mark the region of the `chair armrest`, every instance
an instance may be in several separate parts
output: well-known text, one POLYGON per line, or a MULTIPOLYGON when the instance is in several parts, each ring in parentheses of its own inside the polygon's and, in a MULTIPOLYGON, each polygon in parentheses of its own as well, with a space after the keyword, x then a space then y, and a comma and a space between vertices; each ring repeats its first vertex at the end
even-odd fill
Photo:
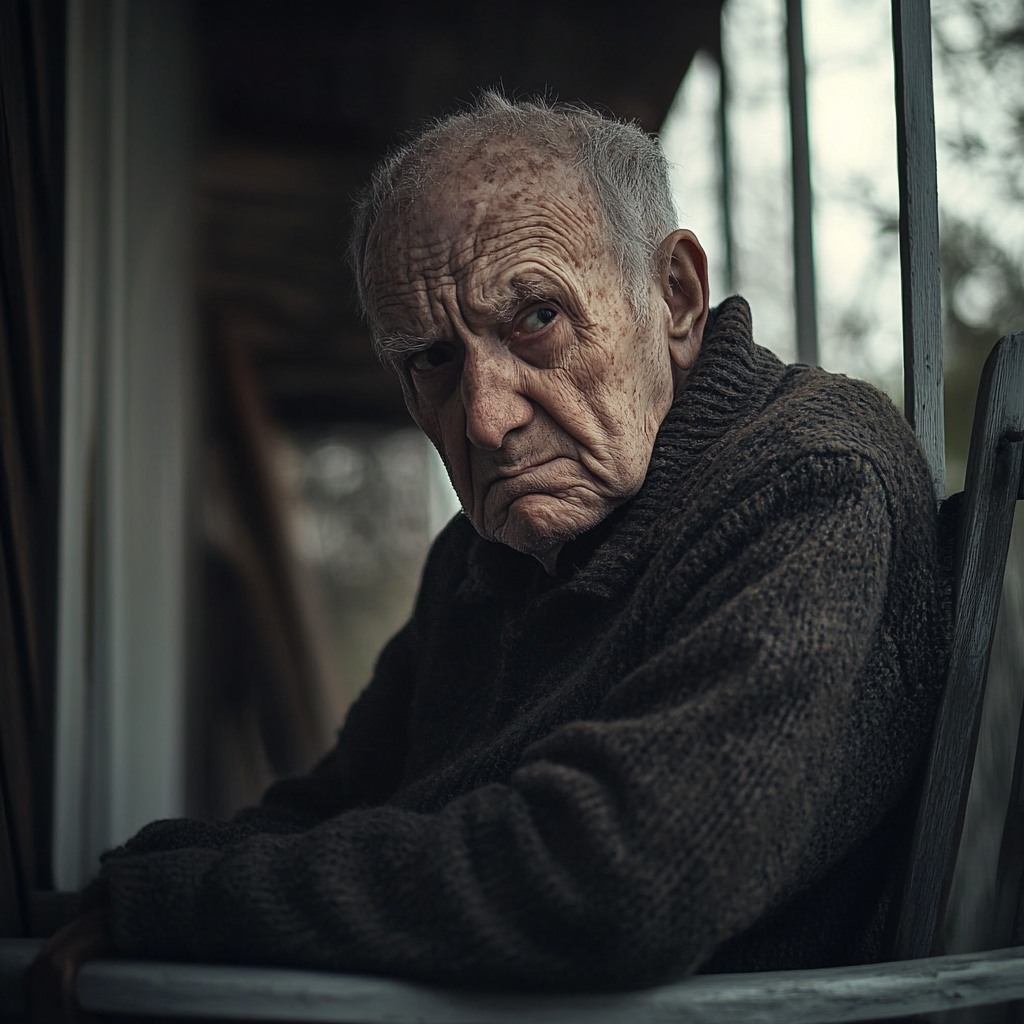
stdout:
POLYGON ((148 1016, 382 1024, 549 1024, 767 1024, 823 1024, 906 1016, 958 1007, 994 1004, 1024 997, 1024 946, 996 951, 844 968, 692 977, 674 984, 634 992, 567 995, 477 992, 435 987, 376 977, 295 970, 98 960, 85 965, 79 975, 78 996, 82 1007, 93 1012, 148 1016))
MULTIPOLYGON (((994 1004, 1024 998, 1024 946, 996 951, 834 969, 696 976, 674 984, 634 992, 566 995, 477 992, 441 988, 375 977, 283 969, 107 960, 85 964, 78 979, 78 997, 83 1008, 94 1012, 152 1016, 377 1024, 519 1024, 526 1018, 533 1024, 758 1024, 831 1024, 928 1013, 952 1008, 994 1004)), ((27 1019, 23 976, 43 943, 35 940, 0 940, 0 1022, 11 1024, 27 1019)))

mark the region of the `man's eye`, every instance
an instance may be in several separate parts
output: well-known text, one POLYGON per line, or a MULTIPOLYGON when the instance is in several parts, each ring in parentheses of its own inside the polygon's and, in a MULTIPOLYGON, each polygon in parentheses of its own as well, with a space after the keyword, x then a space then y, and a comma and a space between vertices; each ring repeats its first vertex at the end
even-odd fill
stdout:
POLYGON ((532 311, 524 316, 519 325, 520 329, 527 333, 535 333, 553 321, 558 315, 557 310, 549 307, 542 307, 532 311))
POLYGON ((413 370, 424 372, 432 370, 451 360, 451 355, 443 349, 437 346, 433 346, 413 354, 408 361, 408 366, 413 370))

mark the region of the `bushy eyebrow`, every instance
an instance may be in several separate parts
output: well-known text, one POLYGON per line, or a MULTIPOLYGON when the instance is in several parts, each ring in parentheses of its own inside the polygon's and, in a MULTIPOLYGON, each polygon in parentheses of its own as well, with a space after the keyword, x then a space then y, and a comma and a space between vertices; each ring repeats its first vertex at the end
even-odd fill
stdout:
POLYGON ((553 301, 561 290, 549 276, 541 273, 523 273, 512 277, 507 283, 512 295, 502 303, 498 315, 499 322, 509 322, 521 306, 530 302, 553 301))
MULTIPOLYGON (((482 307, 482 312, 493 317, 497 323, 510 323, 523 305, 534 302, 554 301, 561 288, 549 276, 542 273, 527 272, 515 275, 506 282, 504 289, 511 293, 505 298, 488 303, 482 307)), ((377 355, 385 365, 398 369, 410 355, 427 349, 446 338, 444 332, 437 330, 421 335, 413 335, 400 332, 376 332, 373 341, 377 355)))
POLYGON ((444 338, 440 332, 432 332, 428 335, 411 335, 400 332, 379 332, 374 335, 373 342, 376 353, 381 362, 393 369, 398 369, 410 355, 429 348, 444 338))

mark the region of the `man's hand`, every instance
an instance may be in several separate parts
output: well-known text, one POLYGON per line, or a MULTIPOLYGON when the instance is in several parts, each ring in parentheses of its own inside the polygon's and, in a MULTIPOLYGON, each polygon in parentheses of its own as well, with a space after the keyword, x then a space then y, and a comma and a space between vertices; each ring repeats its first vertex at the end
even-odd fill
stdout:
POLYGON ((110 939, 105 910, 96 910, 79 917, 58 932, 46 943, 30 970, 28 979, 30 1017, 32 1024, 85 1024, 92 1019, 79 1009, 76 1002, 74 989, 79 968, 88 960, 110 955, 114 950, 110 939))

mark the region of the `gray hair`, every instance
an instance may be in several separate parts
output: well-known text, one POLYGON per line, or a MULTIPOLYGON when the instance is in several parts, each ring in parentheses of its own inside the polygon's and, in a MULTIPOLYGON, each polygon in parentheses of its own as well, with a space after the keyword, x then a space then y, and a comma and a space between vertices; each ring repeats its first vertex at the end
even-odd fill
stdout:
POLYGON ((649 313, 649 283, 663 269, 658 247, 677 226, 677 218, 669 182, 668 165, 656 139, 644 133, 638 125, 608 118, 585 106, 550 102, 545 99, 511 100, 495 91, 484 91, 467 109, 438 118, 390 153, 375 167, 370 184, 356 199, 349 253, 361 306, 379 355, 388 362, 389 346, 366 295, 364 276, 366 250, 371 232, 385 211, 410 206, 421 194, 431 171, 475 142, 491 140, 520 140, 565 160, 591 185, 604 222, 607 240, 616 259, 624 287, 636 320, 644 323, 649 313))

